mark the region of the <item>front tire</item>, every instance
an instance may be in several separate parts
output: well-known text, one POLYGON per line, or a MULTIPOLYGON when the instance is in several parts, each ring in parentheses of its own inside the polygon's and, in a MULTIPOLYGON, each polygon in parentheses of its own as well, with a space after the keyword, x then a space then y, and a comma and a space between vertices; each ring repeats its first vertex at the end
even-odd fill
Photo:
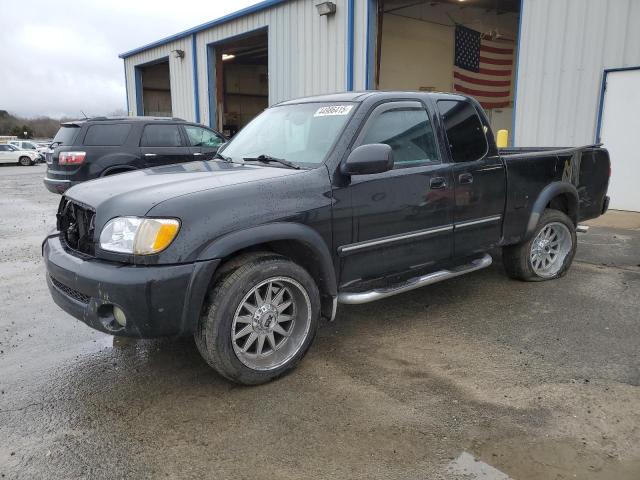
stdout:
POLYGON ((19 158, 19 164, 22 166, 30 166, 34 164, 33 160, 31 158, 26 156, 23 156, 19 158))
POLYGON ((257 385, 273 380, 295 367, 305 354, 314 339, 318 325, 320 312, 320 299, 317 286, 306 270, 284 257, 268 253, 263 256, 251 257, 237 268, 218 280, 210 292, 195 337, 197 348, 205 360, 220 374, 231 381, 246 385, 257 385))
POLYGON ((543 213, 533 234, 530 239, 520 244, 503 248, 503 263, 507 274, 512 278, 527 281, 542 281, 560 278, 566 274, 572 263, 577 247, 577 240, 575 226, 571 220, 565 213, 552 209, 546 209, 543 213))

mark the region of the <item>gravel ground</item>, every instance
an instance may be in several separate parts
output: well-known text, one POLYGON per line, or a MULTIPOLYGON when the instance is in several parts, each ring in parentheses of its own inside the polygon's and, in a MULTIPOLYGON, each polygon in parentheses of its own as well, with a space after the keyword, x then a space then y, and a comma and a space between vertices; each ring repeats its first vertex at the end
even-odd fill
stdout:
POLYGON ((42 187, 43 167, 0 167, 0 475, 4 478, 264 478, 541 479, 640 479, 640 229, 609 228, 602 220, 580 239, 577 259, 567 277, 554 282, 524 283, 509 280, 502 272, 498 255, 492 268, 369 305, 342 307, 335 322, 323 325, 307 357, 293 373, 269 385, 245 389, 226 382, 204 364, 191 339, 122 341, 90 329, 55 307, 45 286, 40 241, 54 225, 58 198, 42 187))

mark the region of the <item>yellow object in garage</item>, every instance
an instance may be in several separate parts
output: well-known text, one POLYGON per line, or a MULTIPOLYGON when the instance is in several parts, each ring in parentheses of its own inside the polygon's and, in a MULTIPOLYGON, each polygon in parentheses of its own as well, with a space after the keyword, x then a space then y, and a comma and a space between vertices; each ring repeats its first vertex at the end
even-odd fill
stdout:
POLYGON ((497 147, 500 148, 506 148, 508 145, 508 130, 504 129, 502 129, 497 132, 496 139, 497 147))

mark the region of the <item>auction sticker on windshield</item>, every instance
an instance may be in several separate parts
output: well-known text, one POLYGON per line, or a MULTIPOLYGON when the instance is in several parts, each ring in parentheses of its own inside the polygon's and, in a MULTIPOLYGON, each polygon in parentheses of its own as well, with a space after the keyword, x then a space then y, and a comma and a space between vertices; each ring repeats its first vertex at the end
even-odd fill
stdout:
POLYGON ((314 117, 329 116, 335 116, 346 115, 350 112, 354 105, 333 105, 331 106, 327 106, 321 107, 315 112, 314 117))

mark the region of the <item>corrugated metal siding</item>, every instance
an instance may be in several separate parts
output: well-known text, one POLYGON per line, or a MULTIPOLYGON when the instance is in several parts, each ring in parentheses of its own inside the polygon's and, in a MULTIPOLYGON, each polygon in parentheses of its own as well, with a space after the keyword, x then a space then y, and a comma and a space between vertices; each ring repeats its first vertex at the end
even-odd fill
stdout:
MULTIPOLYGON (((203 31, 196 33, 198 84, 200 118, 202 123, 209 123, 209 68, 207 51, 209 45, 268 27, 269 81, 269 104, 304 96, 342 91, 346 89, 347 60, 348 0, 334 0, 337 6, 335 15, 328 17, 320 16, 317 12, 315 0, 291 0, 261 11, 255 12, 203 31)), ((125 59, 125 67, 130 111, 136 115, 135 80, 135 67, 170 55, 171 50, 180 49, 186 51, 183 59, 170 58, 171 85, 173 115, 195 121, 194 83, 192 69, 191 36, 141 52, 125 59)), ((366 72, 367 0, 354 0, 354 90, 364 89, 366 85, 366 72)))
POLYGON ((520 40, 515 133, 515 145, 520 146, 569 146, 593 143, 595 134, 601 81, 604 69, 640 65, 640 0, 523 0, 522 25, 520 40))
POLYGON ((134 115, 142 114, 136 108, 135 73, 135 66, 141 65, 156 61, 164 57, 169 57, 172 109, 172 115, 189 120, 194 120, 195 116, 192 58, 191 51, 192 47, 190 38, 186 38, 171 42, 171 43, 150 49, 125 59, 125 70, 127 86, 129 111, 134 115), (186 53, 183 58, 174 58, 171 54, 171 50, 182 50, 186 53))
POLYGON ((269 39, 268 50, 269 60, 269 105, 285 100, 314 94, 329 93, 344 90, 346 85, 346 58, 347 0, 334 0, 337 6, 336 14, 330 17, 323 17, 318 14, 313 0, 292 0, 275 6, 267 10, 251 14, 197 34, 200 110, 202 122, 207 123, 209 118, 209 92, 207 52, 207 45, 263 28, 267 27, 269 39))

